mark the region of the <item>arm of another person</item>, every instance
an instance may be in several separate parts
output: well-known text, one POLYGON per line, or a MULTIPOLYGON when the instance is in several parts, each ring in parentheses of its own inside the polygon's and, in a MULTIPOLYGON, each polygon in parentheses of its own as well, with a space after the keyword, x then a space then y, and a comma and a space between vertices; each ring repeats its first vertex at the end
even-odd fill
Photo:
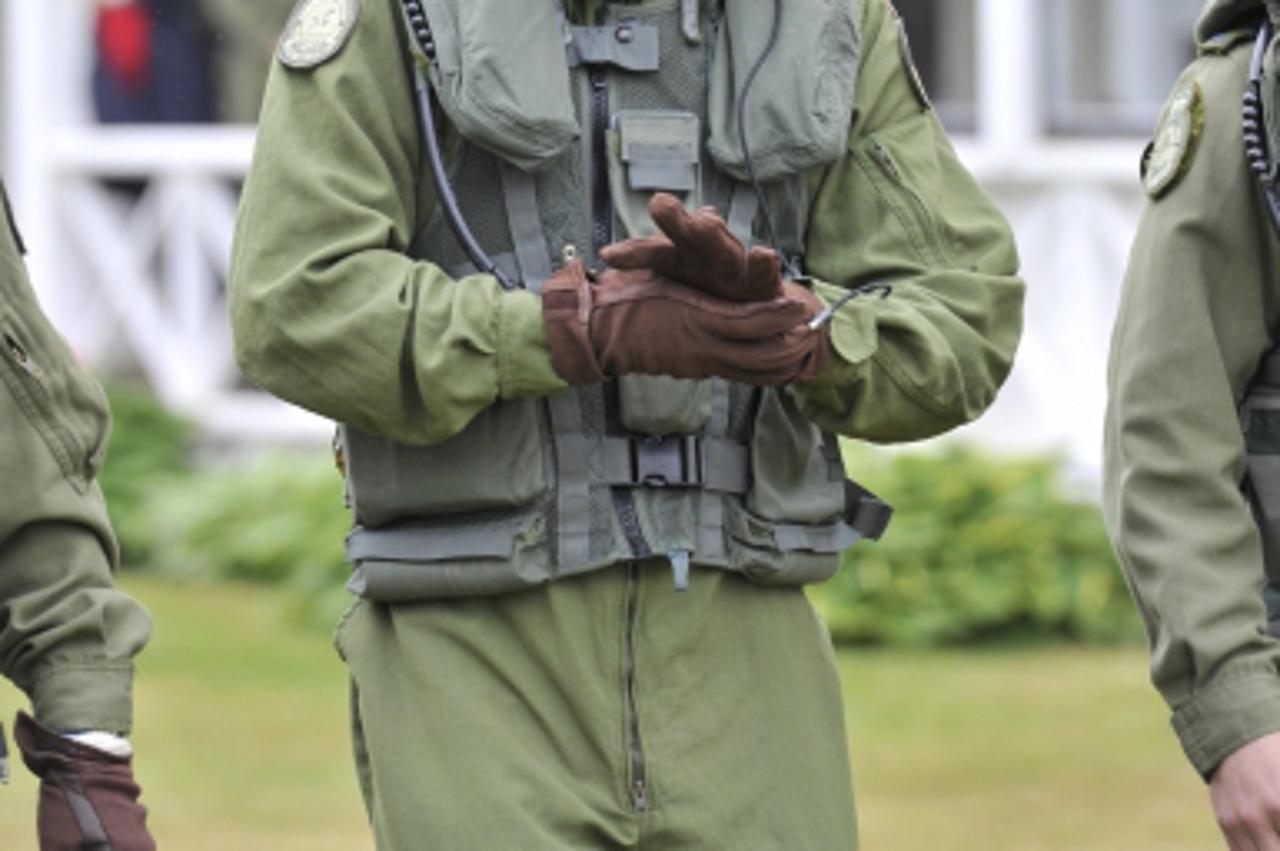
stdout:
POLYGON ((411 79, 397 8, 391 0, 365 0, 356 29, 339 55, 316 68, 295 71, 277 62, 268 83, 255 157, 242 200, 229 288, 237 359, 246 375, 276 395, 337 420, 411 444, 436 443, 460 431, 476 414, 498 399, 550 393, 567 386, 550 365, 539 298, 528 291, 506 292, 487 274, 455 280, 432 263, 412 260, 405 252, 434 203, 419 137, 411 79))
POLYGON ((815 179, 816 193, 811 213, 807 264, 818 294, 830 305, 854 286, 890 285, 891 293, 870 292, 841 307, 831 323, 831 342, 837 356, 816 380, 792 387, 804 413, 826 430, 885 443, 932 436, 975 418, 990 404, 1007 375, 1020 336, 1023 288, 1014 241, 1004 218, 958 160, 936 116, 915 82, 900 37, 900 23, 886 0, 863 0, 863 55, 856 102, 855 122, 846 156, 815 179))
POLYGON ((132 659, 148 639, 151 620, 143 608, 112 585, 118 552, 94 475, 105 444, 109 420, 105 399, 94 380, 79 367, 69 349, 43 316, 27 279, 14 229, 5 215, 0 215, 0 323, 4 337, 0 360, 0 502, 0 671, 31 696, 36 717, 52 729, 128 732, 132 721, 132 659))
POLYGON ((1260 537, 1240 488, 1245 469, 1245 451, 1237 408, 1277 323, 1277 242, 1242 154, 1239 107, 1249 50, 1199 59, 1184 74, 1178 88, 1197 86, 1204 109, 1204 131, 1184 177, 1162 197, 1149 203, 1133 247, 1113 339, 1108 383, 1110 398, 1105 427, 1104 504, 1107 524, 1151 640, 1153 681, 1173 710, 1172 722, 1193 765, 1207 778, 1230 753, 1280 727, 1280 642, 1267 636, 1262 598, 1263 562, 1260 537))

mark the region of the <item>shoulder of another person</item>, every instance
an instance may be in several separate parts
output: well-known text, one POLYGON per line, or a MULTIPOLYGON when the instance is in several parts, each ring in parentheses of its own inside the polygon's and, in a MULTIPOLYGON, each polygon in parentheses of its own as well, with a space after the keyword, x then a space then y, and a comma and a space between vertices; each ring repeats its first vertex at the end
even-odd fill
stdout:
POLYGON ((1140 167, 1142 185, 1151 199, 1158 200, 1171 193, 1201 160, 1211 160, 1216 168, 1244 166, 1241 103, 1246 84, 1250 42, 1246 41, 1220 51, 1204 53, 1189 65, 1179 77, 1163 106, 1150 141, 1143 152, 1140 167))

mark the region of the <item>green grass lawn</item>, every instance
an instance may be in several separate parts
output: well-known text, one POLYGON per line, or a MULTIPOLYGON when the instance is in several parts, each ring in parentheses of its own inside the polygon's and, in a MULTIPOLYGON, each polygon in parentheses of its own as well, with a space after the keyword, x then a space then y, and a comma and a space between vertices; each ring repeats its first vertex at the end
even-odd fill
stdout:
MULTIPOLYGON (((864 849, 878 851, 1036 851, 1040 849, 1201 851, 1221 847, 1200 783, 1185 763, 1168 728, 1165 710, 1146 682, 1144 652, 1131 650, 1036 649, 970 652, 844 651, 841 656, 864 849)), ((124 584, 153 610, 159 628, 139 667, 136 745, 140 756, 139 772, 160 847, 169 851, 291 851, 368 851, 372 848, 351 767, 346 735, 344 672, 325 635, 282 625, 289 603, 275 592, 229 586, 187 587, 129 575, 124 584)), ((35 784, 23 768, 15 768, 13 784, 0 789, 0 849, 32 850, 35 784)), ((0 684, 0 717, 10 720, 23 699, 13 688, 0 684)))

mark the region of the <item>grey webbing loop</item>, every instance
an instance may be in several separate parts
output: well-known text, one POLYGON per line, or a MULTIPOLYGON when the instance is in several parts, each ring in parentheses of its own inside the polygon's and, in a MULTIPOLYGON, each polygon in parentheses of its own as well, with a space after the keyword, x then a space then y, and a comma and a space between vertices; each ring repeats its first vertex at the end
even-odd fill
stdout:
POLYGON ((547 398, 547 403, 552 425, 557 473, 557 520, 558 564, 562 568, 583 564, 589 560, 590 546, 590 476, 588 463, 589 441, 584 433, 581 405, 576 391, 572 389, 547 398))
POLYGON ((566 45, 566 61, 570 68, 582 65, 612 65, 631 72, 653 72, 659 69, 659 37, 657 26, 630 22, 598 27, 582 26, 571 27, 572 41, 566 45))
POLYGON ((691 44, 700 44, 702 40, 699 17, 699 0, 681 0, 681 27, 684 38, 691 44))
MULTIPOLYGON (((723 493, 706 487, 700 495, 698 511, 698 554, 706 559, 723 560, 726 555, 723 529, 724 525, 724 512, 723 493)), ((730 388, 727 382, 718 378, 712 380, 711 413, 706 429, 709 443, 721 440, 727 435, 729 426, 730 388)), ((749 455, 744 448, 744 457, 736 468, 743 478, 741 494, 746 492, 749 478, 749 455)), ((705 463, 707 469, 715 471, 732 466, 717 459, 708 458, 705 463)))
POLYGON ((348 534, 346 542, 347 559, 353 564, 368 560, 385 561, 421 561, 425 559, 438 559, 480 557, 511 557, 514 539, 519 532, 522 520, 519 516, 480 525, 464 526, 453 525, 427 528, 419 526, 398 526, 393 528, 373 529, 357 526, 348 534))
POLYGON ((81 792, 64 787, 62 789, 74 818, 82 834, 82 841, 79 847, 85 851, 113 851, 100 817, 87 797, 81 792))
POLYGON ((541 292, 543 284, 553 273, 537 199, 536 182, 534 176, 503 160, 500 167, 506 213, 509 227, 520 272, 520 277, 526 288, 536 292, 541 292))
POLYGON ((736 183, 732 192, 727 223, 731 233, 746 249, 753 245, 754 221, 760 205, 760 198, 749 184, 736 183))
POLYGON ((862 537, 872 540, 879 540, 890 523, 894 509, 870 491, 853 481, 845 480, 845 497, 846 509, 845 522, 862 537))
POLYGON ((7 745, 4 733, 4 728, 2 723, 0 723, 0 785, 9 783, 8 752, 7 745))

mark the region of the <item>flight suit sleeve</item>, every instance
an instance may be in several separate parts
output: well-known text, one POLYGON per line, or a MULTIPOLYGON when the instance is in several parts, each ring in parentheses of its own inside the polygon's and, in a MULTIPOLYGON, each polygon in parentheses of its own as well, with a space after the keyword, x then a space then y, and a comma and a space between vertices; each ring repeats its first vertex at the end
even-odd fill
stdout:
POLYGON ((109 417, 105 397, 40 311, 26 276, 9 219, 0 215, 0 343, 0 531, 0 671, 31 697, 36 717, 49 728, 61 731, 93 729, 125 734, 132 723, 132 659, 150 635, 151 618, 136 601, 114 588, 112 575, 117 563, 117 548, 95 478, 105 445, 109 417))
POLYGON ((863 56, 857 90, 854 125, 846 156, 816 177, 806 261, 818 295, 830 305, 853 288, 876 286, 839 309, 829 328, 835 356, 816 380, 792 388, 805 415, 826 430, 883 443, 931 437, 975 418, 991 403, 1009 371, 1021 331, 1023 289, 1014 242, 1007 222, 959 161, 923 92, 906 49, 899 20, 886 0, 865 0, 862 26, 863 56))
POLYGON ((402 21, 395 0, 362 0, 359 20, 340 54, 317 67, 299 70, 275 63, 268 82, 257 145, 238 218, 229 296, 237 361, 246 375, 270 392, 319 414, 410 444, 436 443, 460 431, 474 416, 500 398, 548 394, 568 386, 552 369, 537 295, 526 291, 504 292, 492 276, 476 275, 456 280, 431 263, 412 260, 405 252, 435 205, 419 134, 402 21))
POLYGON ((1131 254, 1113 339, 1108 377, 1109 401, 1105 423, 1104 509, 1109 531, 1150 637, 1152 680, 1172 709, 1172 723, 1191 762, 1206 777, 1235 749, 1280 727, 1280 643, 1265 634, 1262 542, 1241 489, 1246 453, 1237 408, 1277 323, 1277 241, 1243 156, 1240 109, 1249 55, 1248 47, 1198 60, 1184 73, 1178 90, 1194 85, 1204 109, 1202 136, 1182 162, 1185 175, 1145 210, 1131 254))

